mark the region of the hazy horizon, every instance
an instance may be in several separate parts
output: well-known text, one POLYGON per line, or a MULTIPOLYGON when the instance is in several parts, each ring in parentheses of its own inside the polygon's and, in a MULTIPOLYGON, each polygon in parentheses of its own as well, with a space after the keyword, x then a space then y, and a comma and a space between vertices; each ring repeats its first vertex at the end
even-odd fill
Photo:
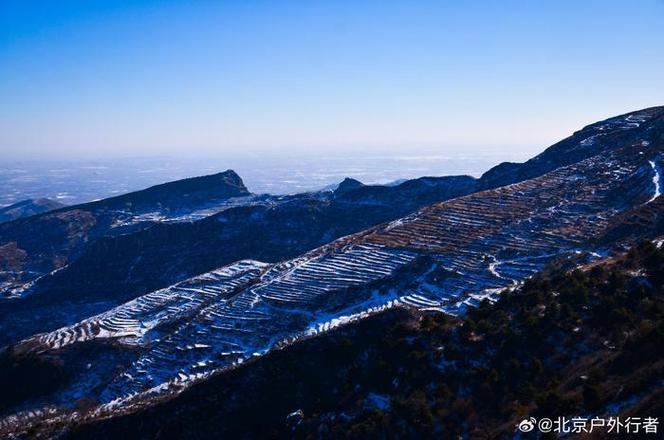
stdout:
POLYGON ((199 157, 233 154, 379 154, 444 154, 462 150, 512 154, 535 153, 590 123, 615 115, 664 103, 664 89, 661 85, 664 1, 654 0, 632 3, 602 1, 541 3, 480 1, 461 4, 446 2, 261 2, 200 2, 135 0, 120 2, 62 2, 8 1, 0 7, 0 160, 102 158, 157 156, 199 157))
POLYGON ((475 153, 462 153, 418 155, 367 155, 362 153, 341 155, 288 154, 258 155, 249 154, 232 157, 200 157, 192 158, 163 156, 155 157, 124 158, 16 160, 0 161, 0 206, 6 206, 25 199, 45 197, 67 204, 76 204, 142 189, 157 184, 189 177, 211 174, 231 169, 238 173, 252 193, 289 194, 320 190, 338 183, 346 177, 356 178, 366 184, 387 184, 397 181, 425 176, 439 176, 465 174, 478 177, 493 166, 505 160, 523 161, 529 157, 522 154, 475 153))

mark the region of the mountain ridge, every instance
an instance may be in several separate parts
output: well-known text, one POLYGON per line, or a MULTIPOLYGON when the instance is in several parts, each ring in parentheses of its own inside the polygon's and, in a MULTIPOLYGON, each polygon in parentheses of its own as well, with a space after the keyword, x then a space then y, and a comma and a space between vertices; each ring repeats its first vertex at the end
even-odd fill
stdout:
MULTIPOLYGON (((0 265, 5 267, 10 277, 23 267, 33 274, 41 274, 39 278, 18 279, 17 288, 9 281, 4 283, 6 293, 38 292, 13 305, 0 304, 0 315, 18 324, 9 326, 24 336, 37 330, 35 321, 29 319, 32 310, 52 308, 55 301, 88 301, 93 298, 99 304, 88 310, 84 307, 73 308, 58 320, 56 325, 96 312, 105 304, 101 300, 117 304, 136 296, 240 259, 255 258, 270 262, 293 257, 341 236, 397 218, 428 204, 472 193, 502 179, 499 165, 478 179, 467 176, 413 179, 394 186, 356 185, 330 199, 327 192, 280 197, 247 196, 229 200, 209 210, 202 210, 202 217, 186 216, 172 224, 163 221, 159 212, 127 216, 117 227, 117 213, 111 209, 111 219, 97 218, 79 205, 50 215, 60 216, 55 225, 34 227, 44 231, 38 237, 26 230, 27 248, 20 237, 3 236, 0 224, 0 243, 6 243, 0 250, 0 265), (50 242, 50 250, 43 254, 40 249, 50 242), (38 300, 50 296, 50 300, 38 300)), ((592 124, 550 147, 535 158, 518 166, 528 167, 535 163, 534 170, 526 174, 539 174, 552 166, 554 159, 570 160, 560 149, 580 150, 577 156, 583 157, 619 143, 661 142, 664 106, 629 113, 592 124), (601 142, 585 142, 598 132, 601 142), (643 125, 627 119, 644 119, 643 125)), ((146 190, 159 194, 161 189, 179 185, 178 181, 146 190)), ((112 199, 117 201, 136 198, 135 192, 112 199)), ((243 187, 239 176, 228 170, 231 179, 243 187)), ((12 331, 5 333, 5 343, 11 340, 12 331)), ((91 206, 103 206, 104 200, 91 206)))
MULTIPOLYGON (((155 205, 164 204, 182 197, 186 198, 194 196, 194 202, 198 202, 202 199, 208 201, 218 198, 222 199, 245 196, 250 194, 239 175, 229 168, 228 170, 208 175, 185 178, 155 185, 142 189, 102 199, 70 205, 63 205, 52 211, 59 212, 71 210, 93 210, 97 208, 116 208, 123 205, 130 205, 137 203, 140 208, 145 208, 145 204, 151 204, 155 205)), ((178 205, 171 207, 177 209, 178 205)))
MULTIPOLYGON (((651 113, 643 131, 624 119, 612 122, 618 134, 614 143, 577 162, 557 168, 537 177, 428 205, 404 217, 340 238, 292 259, 269 264, 246 259, 150 293, 105 312, 52 332, 37 334, 14 346, 10 352, 27 356, 64 356, 94 344, 105 344, 130 355, 120 374, 111 373, 97 380, 94 395, 85 394, 91 378, 84 370, 64 388, 46 392, 49 402, 67 406, 65 396, 82 394, 95 400, 95 414, 113 415, 117 409, 129 412, 178 393, 227 369, 232 369, 257 356, 394 307, 402 307, 461 316, 484 301, 496 302, 502 290, 514 288, 553 261, 593 261, 612 249, 625 245, 625 233, 600 244, 607 231, 629 219, 631 210, 657 209, 661 201, 654 183, 663 150, 661 115, 651 113)), ((35 412, 20 416, 25 426, 37 425, 53 415, 35 412)), ((660 233, 658 220, 653 219, 652 240, 660 233)), ((69 417, 66 407, 52 417, 69 417)), ((228 220, 226 210, 213 218, 228 220)), ((575 140, 580 147, 586 147, 582 138, 575 140)), ((105 351, 103 356, 119 356, 105 351)))
POLYGON ((654 106, 612 117, 590 124, 575 132, 570 136, 554 144, 533 158, 523 163, 504 162, 489 170, 480 177, 481 187, 502 186, 521 180, 534 177, 538 174, 552 169, 557 166, 566 165, 606 150, 610 147, 611 143, 630 143, 630 128, 638 128, 642 130, 652 130, 654 138, 642 141, 658 143, 664 141, 664 136, 661 131, 662 121, 664 117, 664 106, 654 106), (618 129, 608 130, 617 125, 618 129), (644 121, 645 127, 640 126, 644 121))
MULTIPOLYGON (((36 323, 28 318, 37 309, 50 309, 59 301, 78 301, 83 303, 102 300, 120 303, 142 293, 172 284, 177 281, 244 258, 256 258, 272 262, 293 257, 336 238, 403 215, 426 204, 465 194, 476 189, 472 177, 452 177, 429 178, 428 184, 406 182, 398 187, 364 186, 337 196, 330 192, 308 193, 290 196, 251 196, 230 200, 219 208, 206 209, 200 219, 185 215, 183 220, 159 221, 155 213, 152 218, 131 217, 118 227, 106 226, 111 233, 85 240, 75 254, 70 253, 68 261, 59 268, 51 266, 41 270, 45 275, 29 284, 20 302, 8 305, 0 303, 0 315, 13 322, 23 315, 27 318, 9 327, 26 336, 36 323)), ((61 318, 85 316, 86 307, 74 308, 61 318)), ((85 217, 87 212, 80 207, 67 212, 85 217)), ((11 331, 0 337, 0 346, 9 340, 11 331)), ((36 245, 43 246, 49 239, 42 238, 36 245)), ((13 248, 16 254, 22 246, 18 245, 13 248)), ((67 321, 57 321, 61 325, 67 321)))

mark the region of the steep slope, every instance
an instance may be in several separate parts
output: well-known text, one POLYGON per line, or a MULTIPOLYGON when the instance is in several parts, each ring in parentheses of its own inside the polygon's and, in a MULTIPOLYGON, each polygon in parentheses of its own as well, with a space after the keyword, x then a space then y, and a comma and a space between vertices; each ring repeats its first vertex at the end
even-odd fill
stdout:
POLYGON ((0 223, 6 222, 43 213, 64 207, 65 205, 56 201, 44 198, 37 199, 30 199, 24 200, 2 208, 0 208, 0 223))
MULTIPOLYGON (((92 372, 80 371, 58 390, 35 394, 29 407, 11 404, 15 409, 37 408, 47 402, 66 406, 72 395, 93 399, 95 406, 85 417, 94 418, 137 409, 226 369, 230 369, 270 351, 395 306, 442 311, 457 316, 486 298, 493 302, 502 289, 514 287, 554 259, 595 258, 612 243, 598 241, 626 212, 659 202, 653 171, 661 165, 661 131, 650 129, 640 132, 649 139, 639 138, 605 149, 601 153, 525 181, 431 205, 404 218, 338 240, 295 259, 272 265, 243 261, 218 270, 223 274, 241 274, 240 278, 222 276, 216 271, 143 297, 73 325, 25 340, 10 350, 9 356, 63 356, 103 342, 111 342, 115 350, 132 349, 119 371, 101 378, 92 372)), ((44 419, 66 421, 80 416, 60 408, 51 412, 28 411, 5 419, 6 427, 37 425, 44 419)), ((654 128, 662 113, 643 118, 643 123, 654 128)), ((95 365, 102 359, 94 351, 88 362, 95 365)), ((117 356, 101 350, 104 356, 117 356)))
MULTIPOLYGON (((174 399, 126 416, 75 426, 63 437, 74 438, 294 438, 513 438, 516 425, 526 417, 575 416, 622 417, 661 414, 664 409, 664 389, 660 381, 664 373, 664 285, 664 251, 646 243, 615 258, 607 258, 573 272, 553 266, 511 293, 503 295, 497 303, 473 309, 462 319, 410 310, 392 310, 255 360, 250 366, 220 375, 189 389, 174 399)), ((607 432, 596 427, 597 439, 607 432)))
POLYGON ((639 141, 645 146, 655 143, 659 143, 664 140, 663 127, 664 121, 662 117, 663 107, 653 107, 610 118, 587 126, 576 132, 571 136, 553 145, 540 154, 524 163, 514 163, 506 162, 499 165, 486 172, 481 178, 481 187, 486 188, 501 186, 535 177, 558 167, 574 163, 586 158, 612 149, 619 145, 634 145, 639 141))

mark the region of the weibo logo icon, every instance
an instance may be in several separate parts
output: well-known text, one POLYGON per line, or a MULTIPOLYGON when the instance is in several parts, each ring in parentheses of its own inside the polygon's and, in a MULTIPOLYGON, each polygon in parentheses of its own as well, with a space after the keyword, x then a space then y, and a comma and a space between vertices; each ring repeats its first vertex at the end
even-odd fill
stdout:
POLYGON ((534 417, 530 417, 532 418, 522 420, 518 425, 518 429, 522 432, 531 432, 535 427, 536 420, 534 417))

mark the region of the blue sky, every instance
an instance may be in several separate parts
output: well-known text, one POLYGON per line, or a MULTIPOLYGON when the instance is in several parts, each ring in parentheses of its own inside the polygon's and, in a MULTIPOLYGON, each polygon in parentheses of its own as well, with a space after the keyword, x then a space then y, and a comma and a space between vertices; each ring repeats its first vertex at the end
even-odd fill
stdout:
POLYGON ((250 152, 399 152, 476 150, 537 152, 587 123, 638 108, 664 104, 664 0, 622 1, 291 1, 16 1, 0 0, 0 159, 174 154, 188 156, 250 152))

